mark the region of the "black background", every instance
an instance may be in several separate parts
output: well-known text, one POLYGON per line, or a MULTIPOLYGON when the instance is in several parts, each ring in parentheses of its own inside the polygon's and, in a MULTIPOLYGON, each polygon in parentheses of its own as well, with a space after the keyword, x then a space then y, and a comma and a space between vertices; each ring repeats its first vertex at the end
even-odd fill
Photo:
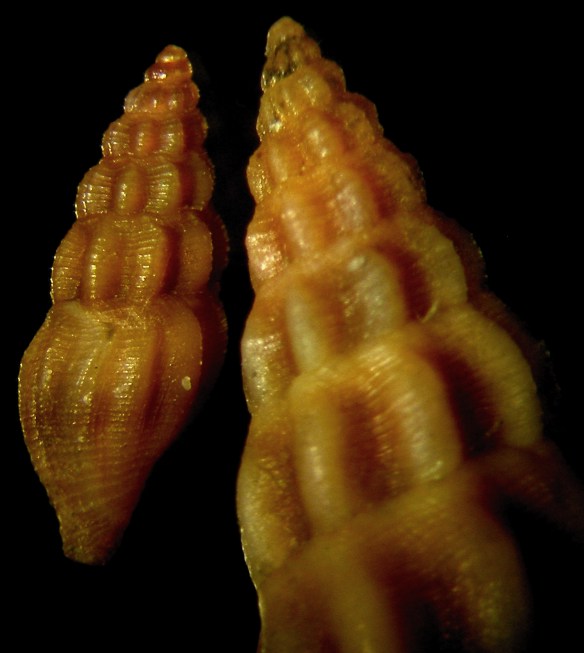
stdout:
POLYGON ((3 366, 6 426, 2 439, 3 571, 2 591, 11 606, 2 618, 17 631, 21 648, 39 641, 68 651, 103 645, 109 650, 161 643, 164 650, 255 650, 258 628, 254 594, 241 553, 234 504, 236 474, 249 420, 240 384, 239 340, 251 299, 242 240, 253 210, 244 179, 245 166, 257 143, 254 129, 266 32, 274 20, 287 13, 302 23, 320 43, 324 55, 343 66, 349 88, 375 101, 387 137, 417 158, 425 177, 430 203, 474 233, 486 259, 490 286, 549 348, 561 394, 556 437, 567 459, 581 476, 584 468, 577 448, 582 429, 578 419, 581 388, 576 372, 580 367, 581 248, 577 229, 581 221, 576 92, 580 84, 573 28, 575 18, 557 9, 552 13, 524 12, 474 4, 472 10, 432 11, 413 5, 382 15, 364 3, 325 14, 283 4, 272 11, 215 9, 169 3, 122 16, 120 6, 78 10, 22 11, 6 22, 3 76, 4 134, 4 211, 5 347, 9 355, 3 366), (226 367, 204 409, 156 466, 118 552, 105 568, 85 567, 63 558, 54 514, 28 459, 18 420, 16 382, 20 357, 48 311, 50 270, 55 249, 71 225, 76 187, 87 169, 99 160, 102 131, 121 114, 123 99, 168 42, 183 46, 192 58, 210 126, 209 148, 217 170, 216 204, 230 232, 233 253, 223 281, 223 297, 231 327, 226 367))

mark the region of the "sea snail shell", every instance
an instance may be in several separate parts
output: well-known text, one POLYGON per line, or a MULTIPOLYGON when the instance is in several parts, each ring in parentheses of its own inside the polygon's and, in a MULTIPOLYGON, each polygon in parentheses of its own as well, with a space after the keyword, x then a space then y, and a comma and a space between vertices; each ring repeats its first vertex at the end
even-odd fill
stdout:
POLYGON ((262 143, 248 165, 248 181, 257 205, 246 239, 255 300, 242 340, 244 386, 252 420, 238 480, 238 511, 247 564, 258 591, 262 625, 260 651, 274 653, 430 651, 441 650, 495 652, 523 650, 530 628, 529 590, 516 540, 501 515, 510 503, 582 535, 584 523, 580 491, 542 435, 542 410, 534 377, 538 352, 500 302, 484 289, 480 253, 464 230, 439 216, 426 204, 423 187, 413 162, 384 137, 373 106, 363 97, 346 92, 341 68, 320 56, 319 48, 293 20, 284 17, 270 29, 257 128, 262 143))
POLYGON ((151 467, 180 431, 193 408, 213 382, 223 358, 226 341, 226 322, 218 297, 218 277, 226 262, 227 244, 225 229, 210 204, 214 179, 212 167, 203 147, 207 126, 197 107, 199 95, 185 51, 168 45, 145 75, 145 82, 127 95, 123 117, 111 124, 103 137, 103 159, 87 172, 78 189, 76 205, 77 220, 56 251, 52 276, 52 306, 44 323, 23 356, 19 381, 20 412, 24 435, 34 466, 58 515, 65 555, 83 563, 102 563, 111 555, 129 520, 151 467))

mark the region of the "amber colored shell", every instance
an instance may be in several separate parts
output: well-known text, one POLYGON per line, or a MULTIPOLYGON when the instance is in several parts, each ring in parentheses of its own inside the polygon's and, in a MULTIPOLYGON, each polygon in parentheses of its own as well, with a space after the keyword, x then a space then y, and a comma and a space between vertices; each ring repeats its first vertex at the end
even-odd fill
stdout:
POLYGON ((145 82, 127 96, 124 115, 110 126, 103 137, 103 160, 87 172, 78 189, 76 205, 77 220, 57 250, 52 275, 52 309, 23 357, 19 381, 20 412, 24 435, 34 465, 58 514, 65 555, 84 563, 102 563, 110 556, 124 531, 152 466, 181 430, 194 405, 213 382, 223 359, 226 337, 225 317, 218 299, 218 277, 226 262, 227 242, 223 225, 209 204, 213 189, 213 169, 203 148, 207 125, 197 106, 199 95, 185 51, 168 45, 145 75, 145 82))
POLYGON ((520 650, 529 629, 529 600, 525 575, 515 541, 500 515, 502 506, 513 501, 547 518, 574 526, 584 513, 561 463, 542 437, 542 411, 534 378, 538 351, 495 297, 484 290, 481 257, 471 238, 461 228, 436 214, 427 204, 414 162, 383 137, 372 103, 346 91, 341 68, 320 56, 319 48, 293 20, 284 17, 269 30, 258 123, 261 145, 250 161, 247 178, 258 207, 247 233, 250 272, 256 296, 242 342, 244 384, 252 421, 238 481, 238 510, 246 559, 258 592, 262 623, 261 651, 273 653, 428 651, 441 650, 496 652, 520 650), (554 502, 558 494, 564 498, 562 510, 554 502))

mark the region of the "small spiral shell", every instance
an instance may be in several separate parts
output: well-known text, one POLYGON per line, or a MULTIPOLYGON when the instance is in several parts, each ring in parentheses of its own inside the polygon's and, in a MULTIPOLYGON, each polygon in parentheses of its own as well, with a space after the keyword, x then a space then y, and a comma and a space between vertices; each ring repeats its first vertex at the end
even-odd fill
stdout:
POLYGON ((495 652, 522 650, 529 630, 529 587, 514 538, 501 516, 504 504, 518 502, 544 517, 574 526, 583 515, 559 458, 542 438, 542 412, 535 380, 539 351, 498 300, 484 289, 481 256, 469 235, 428 207, 415 163, 384 138, 372 103, 346 91, 341 68, 320 56, 319 48, 293 20, 284 17, 270 29, 257 128, 262 143, 248 165, 248 181, 257 206, 247 234, 250 273, 256 295, 242 341, 244 385, 252 420, 239 476, 238 510, 246 559, 258 591, 262 623, 261 652, 344 653, 444 650, 495 652), (553 497, 571 496, 560 511, 553 497))
POLYGON ((226 322, 218 297, 218 277, 227 260, 226 230, 210 204, 213 187, 213 168, 203 148, 207 125, 197 106, 199 95, 185 51, 168 45, 145 75, 145 82, 127 95, 124 114, 108 128, 103 139, 101 162, 87 172, 78 189, 76 205, 77 220, 56 251, 52 276, 52 309, 23 357, 19 380, 20 413, 24 435, 34 465, 58 514, 65 555, 84 563, 104 563, 113 552, 131 516, 147 476, 157 459, 176 437, 197 402, 211 386, 222 362, 226 340, 226 322))

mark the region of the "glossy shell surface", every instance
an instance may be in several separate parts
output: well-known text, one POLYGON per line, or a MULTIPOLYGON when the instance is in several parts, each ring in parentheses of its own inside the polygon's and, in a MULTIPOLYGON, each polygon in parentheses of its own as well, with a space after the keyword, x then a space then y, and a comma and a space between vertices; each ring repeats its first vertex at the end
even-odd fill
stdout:
POLYGON ((85 175, 78 189, 76 205, 77 220, 56 251, 52 275, 52 309, 23 357, 19 381, 20 414, 25 438, 34 466, 58 515, 65 555, 83 563, 103 563, 110 557, 126 527, 152 466, 181 430, 192 410, 212 384, 223 359, 226 337, 225 317, 217 295, 219 275, 226 262, 227 240, 223 225, 210 204, 214 173, 203 146, 207 125, 197 106, 199 95, 185 51, 170 45, 162 51, 140 85, 127 96, 122 117, 111 124, 103 137, 103 159, 85 175))
POLYGON ((252 420, 238 480, 238 511, 247 563, 258 592, 262 621, 261 652, 376 652, 444 650, 494 652, 522 650, 529 638, 531 614, 528 583, 517 543, 504 517, 509 504, 583 534, 581 493, 544 435, 537 381, 540 353, 498 299, 484 289, 481 255, 469 234, 430 208, 414 161, 383 137, 374 106, 361 96, 347 92, 341 68, 321 56, 319 46, 292 20, 284 17, 269 31, 257 129, 261 144, 249 163, 248 181, 257 206, 247 234, 250 273, 256 295, 242 341, 244 385, 252 420))

